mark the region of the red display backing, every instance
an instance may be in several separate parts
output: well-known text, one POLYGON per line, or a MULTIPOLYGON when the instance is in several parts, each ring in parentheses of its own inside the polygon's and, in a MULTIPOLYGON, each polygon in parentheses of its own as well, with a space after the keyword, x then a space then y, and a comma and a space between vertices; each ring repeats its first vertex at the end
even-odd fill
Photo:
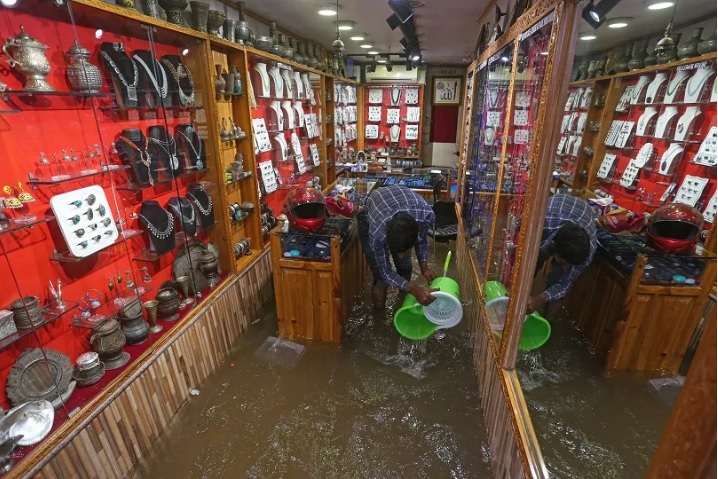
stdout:
MULTIPOLYGON (((407 149, 413 146, 419 148, 421 143, 421 120, 423 112, 423 85, 413 84, 381 85, 366 85, 364 112, 365 125, 379 125, 379 134, 377 139, 366 138, 365 132, 358 132, 358 135, 364 135, 364 149, 375 149, 388 148, 392 146, 407 149), (389 141, 391 124, 387 124, 387 109, 400 109, 400 131, 399 142, 394 143, 389 141), (405 140, 406 124, 415 124, 419 126, 418 138, 414 140, 405 140), (419 121, 415 123, 405 121, 408 107, 420 107, 419 121), (418 89, 418 103, 406 105, 406 89, 418 89), (373 106, 381 106, 381 122, 369 121, 369 109, 373 106), (375 89, 382 89, 382 100, 381 104, 369 102, 369 92, 375 89), (391 90, 395 87, 401 89, 399 105, 392 105, 391 98, 391 90)), ((419 158, 421 155, 390 155, 403 158, 419 158)))

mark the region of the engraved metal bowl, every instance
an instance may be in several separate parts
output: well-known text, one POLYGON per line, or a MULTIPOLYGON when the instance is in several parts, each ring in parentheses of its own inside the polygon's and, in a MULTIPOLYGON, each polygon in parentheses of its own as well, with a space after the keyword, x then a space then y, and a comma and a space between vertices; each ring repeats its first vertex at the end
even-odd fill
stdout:
POLYGON ((208 13, 207 27, 209 35, 214 35, 221 38, 220 29, 223 25, 226 17, 224 13, 219 11, 210 9, 208 13))
POLYGON ((268 36, 257 36, 254 41, 254 46, 258 49, 267 52, 271 52, 273 45, 273 39, 268 36))
POLYGON ((17 406, 29 401, 42 400, 52 401, 65 394, 72 379, 72 364, 67 356, 55 350, 33 348, 24 350, 12 368, 8 377, 6 385, 6 393, 13 406, 17 406))
POLYGON ((128 319, 134 319, 140 317, 142 314, 142 305, 140 300, 137 296, 131 299, 131 300, 124 304, 121 310, 121 316, 128 319))
POLYGON ((192 241, 178 253, 172 268, 174 277, 189 276, 190 280, 189 285, 189 290, 190 294, 195 294, 202 291, 208 287, 209 283, 206 277, 200 269, 200 257, 207 249, 205 245, 200 242, 192 241))
POLYGON ((95 352, 86 352, 79 356, 76 362, 76 367, 81 371, 86 371, 91 370, 96 367, 100 365, 99 353, 95 352))
POLYGON ((95 384, 101 380, 104 375, 106 371, 105 364, 99 361, 98 365, 91 370, 85 371, 81 371, 76 368, 73 372, 73 378, 77 383, 78 386, 83 387, 89 386, 95 384))
POLYGON ((29 446, 38 443, 48 435, 52 427, 54 419, 54 409, 51 403, 46 400, 29 401, 12 409, 0 420, 0 443, 3 443, 12 437, 19 436, 23 437, 16 443, 21 446, 29 446))

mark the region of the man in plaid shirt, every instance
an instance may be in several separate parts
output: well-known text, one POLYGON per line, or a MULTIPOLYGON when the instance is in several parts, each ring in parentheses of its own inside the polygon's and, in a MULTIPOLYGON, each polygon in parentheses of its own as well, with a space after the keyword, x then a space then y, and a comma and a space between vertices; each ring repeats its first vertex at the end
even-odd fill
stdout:
POLYGON ((564 297, 583 270, 590 264, 597 247, 596 227, 594 222, 592 209, 585 200, 567 194, 556 194, 549 199, 536 271, 540 270, 548 259, 552 259, 551 267, 547 280, 547 289, 540 294, 529 299, 529 309, 533 311, 544 303, 556 301, 564 297))
POLYGON ((372 296, 375 309, 385 308, 386 292, 389 285, 393 286, 416 297, 419 303, 425 305, 429 304, 434 300, 429 289, 410 283, 412 272, 411 249, 415 249, 423 277, 430 282, 438 276, 428 265, 428 247, 427 232, 435 220, 434 212, 428 203, 419 195, 408 188, 400 186, 389 186, 380 188, 369 195, 358 218, 359 234, 364 252, 374 277, 372 296), (391 268, 390 255, 393 260, 396 272, 391 268))

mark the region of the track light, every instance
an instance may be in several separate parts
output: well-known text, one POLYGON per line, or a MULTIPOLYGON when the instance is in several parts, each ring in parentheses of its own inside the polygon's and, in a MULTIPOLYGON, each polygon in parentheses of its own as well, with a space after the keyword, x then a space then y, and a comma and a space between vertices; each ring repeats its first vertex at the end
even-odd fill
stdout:
POLYGON ((417 35, 414 27, 413 22, 405 22, 399 26, 402 33, 405 38, 414 43, 418 43, 417 39, 417 35))
POLYGON ((386 21, 392 30, 394 30, 402 24, 401 20, 399 18, 396 14, 393 14, 387 18, 386 21))
POLYGON ((407 22, 413 15, 413 11, 406 0, 388 0, 388 3, 391 9, 398 18, 403 23, 407 22))
POLYGON ((607 15, 621 0, 602 0, 600 3, 596 4, 591 0, 587 6, 582 10, 582 17, 592 28, 597 29, 606 21, 607 15))
POLYGON ((410 58, 407 58, 406 63, 406 71, 412 71, 413 67, 413 63, 410 58))
POLYGON ((393 62, 392 64, 390 57, 386 63, 385 67, 388 72, 391 72, 393 69, 393 62))

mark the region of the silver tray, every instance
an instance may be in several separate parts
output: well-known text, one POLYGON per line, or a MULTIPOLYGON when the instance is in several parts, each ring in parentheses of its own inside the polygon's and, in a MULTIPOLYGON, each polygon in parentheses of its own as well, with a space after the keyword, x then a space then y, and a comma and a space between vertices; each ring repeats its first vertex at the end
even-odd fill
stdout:
POLYGON ((17 444, 21 446, 29 446, 38 443, 47 436, 52 427, 54 419, 54 409, 51 403, 45 400, 27 402, 12 409, 0 420, 0 444, 12 437, 22 435, 22 439, 19 440, 17 444))
POLYGON ((197 241, 191 241, 188 245, 182 248, 177 255, 172 266, 173 273, 175 278, 186 276, 190 277, 189 286, 189 290, 190 294, 195 294, 202 291, 207 288, 209 284, 206 277, 199 268, 200 264, 199 258, 207 249, 205 245, 197 241))
POLYGON ((6 383, 6 393, 13 406, 18 406, 30 401, 41 400, 53 401, 65 393, 72 379, 72 364, 67 356, 55 350, 34 348, 25 350, 20 356, 11 370, 6 383))

